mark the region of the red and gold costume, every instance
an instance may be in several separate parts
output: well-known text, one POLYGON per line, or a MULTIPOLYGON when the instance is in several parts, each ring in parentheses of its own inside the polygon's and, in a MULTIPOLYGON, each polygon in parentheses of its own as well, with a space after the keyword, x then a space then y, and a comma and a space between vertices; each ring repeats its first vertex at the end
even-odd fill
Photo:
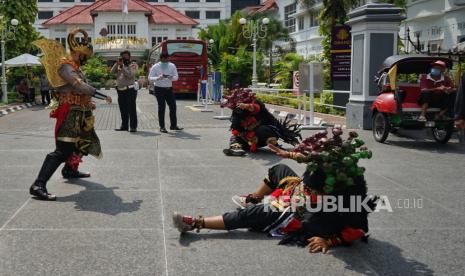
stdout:
POLYGON ((232 109, 231 122, 231 131, 232 135, 230 139, 230 145, 229 149, 225 149, 224 153, 228 155, 241 155, 245 154, 245 149, 251 152, 255 152, 258 148, 266 146, 268 143, 277 144, 279 139, 285 142, 293 145, 299 143, 300 133, 299 125, 291 125, 288 120, 280 121, 275 118, 266 108, 265 104, 255 98, 255 96, 250 90, 238 88, 233 90, 230 95, 224 97, 223 106, 232 109))
POLYGON ((41 61, 45 67, 49 83, 56 89, 56 99, 51 105, 52 110, 49 116, 56 119, 55 134, 56 150, 47 156, 37 178, 29 190, 31 194, 45 200, 55 200, 55 196, 48 193, 45 185, 61 163, 66 162, 61 174, 66 178, 86 177, 90 174, 78 172, 78 167, 82 156, 90 154, 98 158, 102 157, 100 143, 94 129, 95 118, 91 112, 96 108, 91 97, 105 99, 111 103, 111 99, 100 93, 93 87, 86 83, 84 75, 79 68, 93 53, 89 38, 86 32, 80 29, 75 29, 69 34, 67 39, 71 54, 66 56, 65 50, 59 42, 53 40, 41 39, 32 43, 41 49, 44 55, 41 61), (75 36, 79 33, 83 34, 80 40, 75 36))

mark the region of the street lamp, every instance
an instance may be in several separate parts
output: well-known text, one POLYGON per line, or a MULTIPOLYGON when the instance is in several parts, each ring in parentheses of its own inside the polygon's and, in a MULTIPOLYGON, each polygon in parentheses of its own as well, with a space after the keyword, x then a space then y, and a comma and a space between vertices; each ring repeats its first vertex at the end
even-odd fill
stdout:
MULTIPOLYGON (((10 22, 10 26, 7 27, 3 22, 4 16, 0 14, 0 27, 1 37, 0 36, 1 55, 2 71, 1 82, 2 96, 2 100, 5 104, 8 103, 7 88, 6 72, 5 57, 5 45, 6 41, 15 39, 15 35, 16 29, 19 23, 20 22, 16 19, 12 19, 10 22)), ((4 4, 4 1, 2 1, 2 4, 4 4)))
POLYGON ((248 21, 244 18, 239 18, 239 22, 242 26, 242 33, 244 37, 248 39, 252 38, 253 46, 253 66, 252 83, 252 87, 256 87, 258 81, 256 63, 256 57, 257 39, 266 37, 267 31, 267 26, 270 21, 268 18, 264 18, 260 21, 254 21, 252 20, 248 21))

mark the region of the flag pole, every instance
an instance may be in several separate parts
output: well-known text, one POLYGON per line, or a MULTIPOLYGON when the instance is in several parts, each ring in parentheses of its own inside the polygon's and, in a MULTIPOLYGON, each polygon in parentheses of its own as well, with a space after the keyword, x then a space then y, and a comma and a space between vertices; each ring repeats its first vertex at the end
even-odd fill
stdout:
POLYGON ((128 34, 126 18, 128 14, 128 0, 122 0, 122 15, 123 27, 123 47, 125 51, 127 48, 128 42, 128 38, 127 34, 128 34))

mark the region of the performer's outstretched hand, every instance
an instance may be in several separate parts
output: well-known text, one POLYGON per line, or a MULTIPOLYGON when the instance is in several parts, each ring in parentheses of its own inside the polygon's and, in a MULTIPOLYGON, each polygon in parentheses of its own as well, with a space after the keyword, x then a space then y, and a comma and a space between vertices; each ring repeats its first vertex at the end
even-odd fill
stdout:
POLYGON ((319 237, 313 237, 309 239, 308 240, 309 243, 307 247, 308 248, 310 253, 317 253, 321 251, 322 253, 326 254, 328 251, 330 247, 330 242, 327 240, 323 238, 319 237))
POLYGON ((268 144, 268 147, 279 156, 283 158, 288 158, 290 157, 289 152, 282 149, 272 144, 268 144))
POLYGON ((105 103, 111 104, 112 102, 112 98, 109 96, 107 96, 105 100, 107 102, 105 103))

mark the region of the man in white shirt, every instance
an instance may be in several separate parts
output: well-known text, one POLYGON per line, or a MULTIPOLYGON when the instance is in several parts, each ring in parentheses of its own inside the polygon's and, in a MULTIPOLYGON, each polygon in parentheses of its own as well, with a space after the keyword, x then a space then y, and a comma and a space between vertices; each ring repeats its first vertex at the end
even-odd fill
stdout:
POLYGON ((169 62, 168 59, 169 55, 166 53, 162 53, 160 56, 160 61, 152 66, 148 77, 150 82, 154 82, 154 89, 158 104, 158 116, 159 120, 160 132, 167 133, 165 126, 165 121, 164 119, 165 115, 166 103, 168 104, 170 112, 170 124, 171 122, 170 130, 183 130, 177 125, 176 108, 176 103, 172 88, 172 82, 178 80, 178 75, 176 67, 173 63, 169 62))

